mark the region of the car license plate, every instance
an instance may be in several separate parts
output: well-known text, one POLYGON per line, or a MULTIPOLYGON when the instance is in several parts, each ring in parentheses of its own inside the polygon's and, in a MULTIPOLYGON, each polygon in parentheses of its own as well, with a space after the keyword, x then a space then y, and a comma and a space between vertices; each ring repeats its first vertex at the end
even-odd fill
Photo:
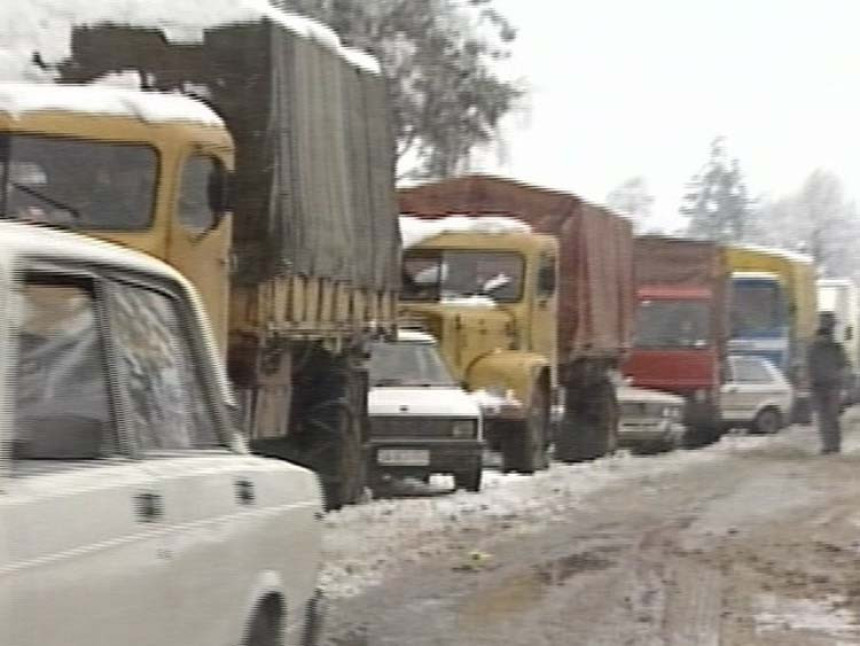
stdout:
POLYGON ((430 451, 417 449, 380 449, 377 453, 377 461, 379 464, 393 466, 429 466, 430 462, 430 451))

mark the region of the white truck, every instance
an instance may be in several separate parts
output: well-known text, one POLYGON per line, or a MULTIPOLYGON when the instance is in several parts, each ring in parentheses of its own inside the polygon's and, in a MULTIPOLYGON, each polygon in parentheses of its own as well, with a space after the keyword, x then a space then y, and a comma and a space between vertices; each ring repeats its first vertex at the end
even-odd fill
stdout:
POLYGON ((0 222, 0 444, 0 644, 6 646, 142 646, 178 644, 185 646, 254 646, 315 644, 320 606, 317 585, 321 545, 322 494, 317 476, 289 462, 250 456, 233 422, 232 395, 197 293, 181 275, 155 259, 113 245, 35 225, 0 222))

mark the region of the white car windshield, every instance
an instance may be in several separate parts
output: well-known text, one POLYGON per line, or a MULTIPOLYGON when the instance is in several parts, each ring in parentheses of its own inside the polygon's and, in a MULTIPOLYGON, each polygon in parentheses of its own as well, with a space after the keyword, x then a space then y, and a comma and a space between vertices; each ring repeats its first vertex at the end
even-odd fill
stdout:
POLYGON ((452 386, 455 382, 434 344, 428 343, 405 342, 385 343, 373 344, 369 368, 371 384, 375 386, 452 386))

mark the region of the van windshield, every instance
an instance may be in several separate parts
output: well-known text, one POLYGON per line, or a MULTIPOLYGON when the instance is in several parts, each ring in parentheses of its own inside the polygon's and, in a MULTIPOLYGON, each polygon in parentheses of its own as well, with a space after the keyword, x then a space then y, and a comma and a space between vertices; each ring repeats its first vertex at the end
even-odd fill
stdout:
POLYGON ((127 144, 24 134, 2 134, 0 138, 0 217, 19 219, 81 229, 135 230, 147 227, 152 219, 158 163, 155 150, 144 144, 127 144))
POLYGON ((370 381, 372 386, 453 386, 455 382, 439 353, 436 345, 431 343, 401 342, 390 343, 380 342, 373 344, 369 368, 370 381))
POLYGON ((781 286, 777 283, 768 281, 735 281, 733 285, 733 298, 731 316, 732 332, 733 336, 774 336, 780 334, 787 323, 787 311, 781 286))

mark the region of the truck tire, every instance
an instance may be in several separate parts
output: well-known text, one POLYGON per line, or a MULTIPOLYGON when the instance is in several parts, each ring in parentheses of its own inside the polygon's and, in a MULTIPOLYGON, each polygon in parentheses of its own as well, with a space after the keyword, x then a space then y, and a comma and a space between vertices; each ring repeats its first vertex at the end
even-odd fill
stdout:
POLYGON ((480 492, 482 481, 482 468, 479 466, 469 471, 454 473, 455 489, 461 489, 470 492, 480 492))
POLYGON ((317 472, 324 490, 327 510, 334 510, 360 501, 364 493, 367 469, 364 453, 364 446, 369 424, 366 413, 367 381, 363 372, 353 369, 349 357, 336 357, 318 347, 306 358, 304 369, 294 381, 293 415, 296 441, 300 449, 295 461, 317 472))
POLYGON ((708 446, 717 442, 728 429, 728 428, 721 424, 700 424, 702 425, 688 427, 684 434, 682 444, 685 449, 696 449, 708 446))
POLYGON ((587 392, 579 393, 579 398, 568 397, 565 414, 555 445, 555 458, 562 462, 573 463, 596 459, 611 453, 617 449, 618 437, 619 410, 614 385, 606 380, 587 392))
POLYGON ((548 467, 547 449, 548 445, 550 416, 548 388, 542 384, 534 389, 525 420, 511 424, 502 440, 503 471, 530 474, 548 467))
POLYGON ((242 641, 242 646, 280 646, 283 642, 283 613, 276 601, 268 599, 259 606, 248 626, 245 636, 242 641))

